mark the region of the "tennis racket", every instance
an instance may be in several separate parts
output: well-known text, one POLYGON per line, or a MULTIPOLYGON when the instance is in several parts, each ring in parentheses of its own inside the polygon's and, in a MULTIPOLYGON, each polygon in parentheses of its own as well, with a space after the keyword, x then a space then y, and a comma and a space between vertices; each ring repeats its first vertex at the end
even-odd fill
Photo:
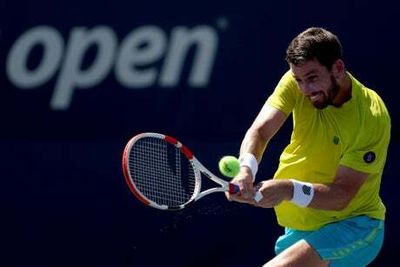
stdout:
MULTIPOLYGON (((166 135, 155 133, 142 133, 133 137, 127 144, 124 150, 122 164, 125 179, 132 193, 143 203, 149 206, 163 210, 179 210, 207 195, 216 192, 229 192, 233 194, 239 192, 239 188, 237 184, 230 183, 214 175, 201 164, 194 156, 190 150, 176 139, 166 135), (211 188, 201 191, 202 181, 202 174, 219 185, 219 186, 211 188)), ((255 198, 262 198, 261 193, 259 191, 255 198)))

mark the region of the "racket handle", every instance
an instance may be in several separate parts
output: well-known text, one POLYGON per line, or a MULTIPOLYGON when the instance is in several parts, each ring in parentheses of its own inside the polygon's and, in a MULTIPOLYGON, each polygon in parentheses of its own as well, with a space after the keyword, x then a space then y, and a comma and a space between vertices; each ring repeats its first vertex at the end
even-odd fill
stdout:
MULTIPOLYGON (((234 194, 238 193, 240 190, 239 186, 235 184, 231 183, 229 183, 229 193, 234 194)), ((255 195, 254 198, 255 201, 258 202, 263 198, 263 196, 261 192, 257 190, 255 195)))
POLYGON ((233 183, 229 183, 229 193, 231 194, 235 194, 239 192, 240 190, 240 189, 238 185, 233 183))

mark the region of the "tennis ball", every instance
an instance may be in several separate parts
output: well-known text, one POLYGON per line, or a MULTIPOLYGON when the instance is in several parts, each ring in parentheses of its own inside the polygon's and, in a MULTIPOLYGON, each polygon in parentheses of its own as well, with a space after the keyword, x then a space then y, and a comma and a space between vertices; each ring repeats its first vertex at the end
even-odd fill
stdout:
POLYGON ((240 169, 240 165, 239 161, 236 157, 232 156, 225 156, 221 158, 218 165, 220 171, 224 176, 232 178, 236 176, 239 173, 240 169))

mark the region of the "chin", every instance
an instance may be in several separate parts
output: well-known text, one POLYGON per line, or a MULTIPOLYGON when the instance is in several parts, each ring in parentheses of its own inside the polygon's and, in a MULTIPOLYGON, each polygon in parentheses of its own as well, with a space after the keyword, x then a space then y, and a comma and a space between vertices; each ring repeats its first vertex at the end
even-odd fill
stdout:
POLYGON ((312 103, 314 107, 321 110, 326 108, 329 104, 326 102, 318 102, 314 103, 314 102, 312 103))

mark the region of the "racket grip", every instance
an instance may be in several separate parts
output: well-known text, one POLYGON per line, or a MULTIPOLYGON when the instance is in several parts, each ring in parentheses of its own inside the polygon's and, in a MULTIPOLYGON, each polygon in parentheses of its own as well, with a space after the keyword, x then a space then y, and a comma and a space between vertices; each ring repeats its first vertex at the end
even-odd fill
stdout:
MULTIPOLYGON (((239 186, 235 184, 231 183, 229 183, 229 193, 234 194, 238 193, 240 190, 239 186)), ((255 201, 258 202, 263 198, 263 196, 261 192, 257 190, 255 195, 254 198, 255 201)))
POLYGON ((239 192, 240 190, 239 186, 233 183, 229 183, 229 193, 231 194, 235 194, 239 192))

